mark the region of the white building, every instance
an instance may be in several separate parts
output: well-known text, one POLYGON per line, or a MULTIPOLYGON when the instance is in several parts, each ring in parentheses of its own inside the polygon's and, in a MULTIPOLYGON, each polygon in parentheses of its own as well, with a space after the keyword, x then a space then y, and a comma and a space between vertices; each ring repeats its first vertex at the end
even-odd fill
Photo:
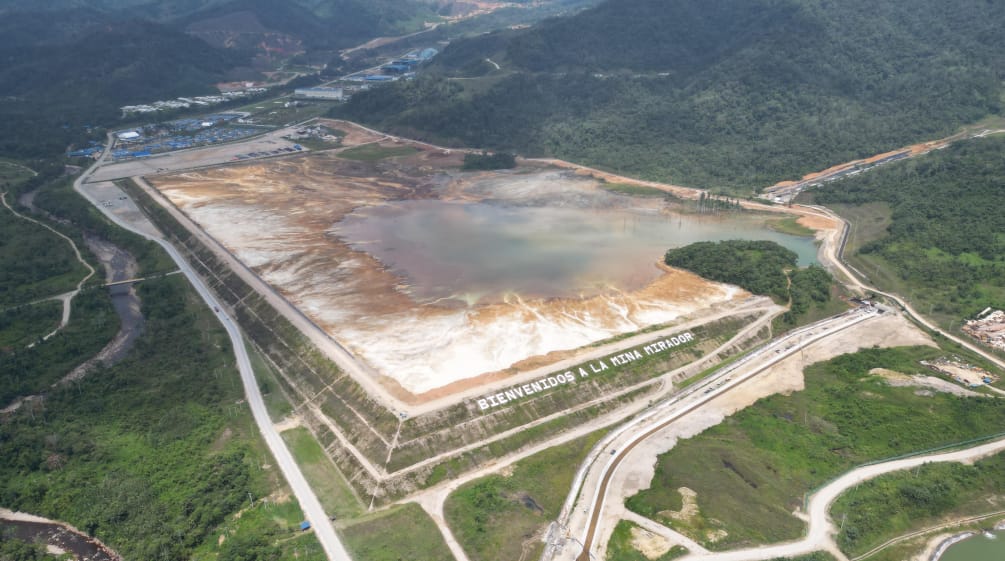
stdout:
POLYGON ((341 101, 344 97, 342 88, 326 87, 315 87, 311 88, 297 88, 294 92, 294 97, 305 99, 317 99, 341 101))

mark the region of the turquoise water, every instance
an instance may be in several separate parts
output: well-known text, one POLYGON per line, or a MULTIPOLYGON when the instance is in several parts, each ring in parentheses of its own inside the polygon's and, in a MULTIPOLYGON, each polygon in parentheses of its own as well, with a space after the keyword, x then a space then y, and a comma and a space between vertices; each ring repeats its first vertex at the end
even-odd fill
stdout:
POLYGON ((940 557, 939 561, 1005 561, 1005 531, 992 532, 994 538, 990 538, 982 534, 975 536, 953 545, 940 557))
POLYGON ((816 262, 817 247, 811 238, 783 234, 765 228, 763 218, 746 215, 719 217, 662 214, 643 210, 600 210, 595 208, 510 206, 477 202, 446 202, 438 200, 413 200, 360 209, 333 227, 332 232, 355 249, 370 254, 407 280, 414 295, 421 299, 434 299, 469 293, 489 300, 509 292, 534 297, 568 297, 584 294, 604 285, 626 290, 640 289, 661 274, 654 264, 661 260, 666 250, 695 242, 733 239, 772 240, 798 253, 801 266, 816 262))

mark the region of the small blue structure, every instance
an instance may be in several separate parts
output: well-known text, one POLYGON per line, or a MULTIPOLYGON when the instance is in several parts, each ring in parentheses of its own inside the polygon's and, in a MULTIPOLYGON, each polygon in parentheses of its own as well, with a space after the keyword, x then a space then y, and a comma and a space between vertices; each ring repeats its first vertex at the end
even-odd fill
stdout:
POLYGON ((365 77, 366 81, 376 82, 391 81, 394 79, 393 76, 378 74, 374 75, 370 75, 365 77))
POLYGON ((300 523, 300 529, 301 531, 305 531, 311 528, 311 525, 309 521, 304 521, 300 523))

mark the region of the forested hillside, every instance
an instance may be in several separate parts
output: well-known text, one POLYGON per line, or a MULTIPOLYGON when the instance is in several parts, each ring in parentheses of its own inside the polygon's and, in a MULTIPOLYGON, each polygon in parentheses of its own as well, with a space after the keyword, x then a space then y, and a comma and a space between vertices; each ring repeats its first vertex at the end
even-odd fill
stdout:
POLYGON ((856 0, 611 0, 569 18, 553 19, 527 30, 509 30, 451 44, 437 59, 438 78, 398 84, 355 97, 339 115, 436 141, 566 158, 644 177, 703 187, 748 190, 848 160, 950 132, 985 115, 1000 111, 1005 50, 1005 3, 982 0, 896 2, 856 0))
POLYGON ((727 240, 718 242, 698 242, 666 251, 664 260, 667 265, 688 270, 708 279, 737 285, 753 293, 770 296, 778 303, 788 305, 789 309, 781 319, 781 326, 793 326, 812 309, 822 310, 830 301, 833 279, 827 271, 818 265, 811 265, 805 268, 798 268, 796 253, 772 241, 727 240))
POLYGON ((976 313, 988 306, 1005 307, 1005 143, 1005 137, 998 136, 954 144, 949 148, 918 159, 902 162, 850 179, 841 181, 813 193, 815 201, 827 205, 848 205, 852 208, 869 203, 883 202, 890 206, 892 221, 885 234, 860 248, 861 265, 869 275, 881 270, 893 272, 892 287, 912 298, 920 311, 936 313, 938 317, 959 319, 976 313))
POLYGON ((436 19, 432 5, 416 0, 189 0, 158 2, 147 0, 54 0, 43 2, 0 0, 0 153, 21 158, 62 152, 69 143, 86 138, 85 125, 112 126, 119 121, 119 106, 177 97, 216 93, 215 84, 238 76, 243 80, 263 69, 249 67, 253 57, 265 51, 281 59, 302 52, 321 52, 315 62, 331 59, 333 50, 360 43, 380 35, 391 35, 420 29, 426 19, 436 19))
POLYGON ((61 152, 69 141, 83 134, 82 125, 107 125, 119 119, 119 106, 185 95, 196 95, 216 92, 212 85, 241 60, 232 53, 212 48, 204 42, 157 24, 139 21, 128 21, 104 25, 68 44, 17 45, 8 46, 0 40, 0 56, 5 62, 0 68, 0 96, 4 101, 0 106, 0 153, 24 156, 61 152))

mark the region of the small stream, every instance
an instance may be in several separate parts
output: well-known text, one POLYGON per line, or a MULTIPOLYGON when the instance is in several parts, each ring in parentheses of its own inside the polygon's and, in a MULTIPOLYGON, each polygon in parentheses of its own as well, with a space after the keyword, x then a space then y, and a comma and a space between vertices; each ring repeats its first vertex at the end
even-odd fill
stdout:
MULTIPOLYGON (((114 364, 126 356, 143 330, 144 322, 139 297, 133 284, 109 287, 112 303, 120 319, 120 329, 113 340, 96 356, 107 365, 114 364)), ((139 270, 138 264, 131 253, 101 238, 87 235, 84 240, 89 249, 99 258, 106 274, 106 282, 116 282, 136 277, 139 270)))
POLYGON ((121 559, 117 554, 96 540, 68 526, 55 521, 49 521, 36 517, 29 517, 36 520, 16 520, 0 518, 0 531, 5 536, 13 537, 31 543, 43 543, 50 546, 50 551, 60 551, 73 554, 76 559, 82 561, 117 561, 121 559))
MULTIPOLYGON (((144 325, 140 299, 134 286, 130 284, 108 287, 113 306, 120 320, 120 329, 110 342, 95 355, 76 367, 59 381, 56 385, 82 378, 97 364, 112 365, 122 360, 132 348, 143 331, 144 325)), ((136 259, 130 252, 102 238, 85 233, 84 237, 85 245, 99 261, 105 273, 105 282, 115 282, 134 278, 138 275, 139 269, 136 259)), ((21 195, 18 200, 21 205, 49 219, 63 224, 67 222, 35 206, 34 201, 38 190, 34 190, 21 195)), ((14 411, 21 402, 40 396, 27 396, 18 400, 3 410, 14 411)), ((72 311, 70 322, 74 321, 72 311)))

